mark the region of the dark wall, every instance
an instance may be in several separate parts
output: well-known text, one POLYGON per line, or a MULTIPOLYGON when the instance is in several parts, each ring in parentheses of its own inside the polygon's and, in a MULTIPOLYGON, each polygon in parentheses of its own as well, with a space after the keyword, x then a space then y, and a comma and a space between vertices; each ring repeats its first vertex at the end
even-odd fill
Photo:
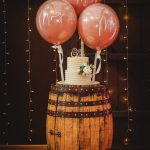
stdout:
MULTIPOLYGON (((10 52, 8 59, 10 63, 8 67, 8 73, 7 77, 8 81, 8 97, 3 97, 4 89, 4 80, 2 73, 4 69, 4 55, 3 46, 1 43, 0 60, 1 84, 0 88, 1 92, 0 103, 1 113, 6 109, 9 115, 6 117, 1 116, 1 134, 5 127, 5 123, 8 119, 11 123, 8 129, 8 140, 9 144, 27 144, 28 114, 28 86, 26 82, 28 79, 28 65, 26 61, 28 57, 27 53, 25 51, 27 47, 27 1, 14 0, 16 1, 7 1, 6 5, 7 13, 7 23, 8 39, 7 47, 10 52), (8 100, 11 102, 11 107, 6 107, 5 105, 8 100)), ((149 69, 150 59, 149 38, 150 32, 150 14, 149 12, 150 6, 147 1, 135 0, 129 1, 129 79, 129 99, 135 111, 132 113, 134 120, 132 124, 133 128, 132 139, 131 145, 135 146, 145 146, 150 143, 146 137, 150 132, 149 128, 150 124, 149 122, 150 98, 150 73, 149 69)), ((33 102, 31 106, 34 110, 32 114, 33 121, 31 126, 33 130, 32 136, 33 140, 33 144, 41 144, 46 143, 45 138, 45 121, 47 106, 48 93, 50 89, 50 84, 55 83, 55 72, 51 72, 55 67, 55 63, 52 61, 55 55, 51 48, 51 46, 40 37, 36 29, 35 20, 36 13, 39 7, 44 2, 41 0, 32 0, 31 3, 32 10, 31 11, 31 26, 32 30, 31 35, 31 82, 33 90, 35 91, 32 95, 33 102)), ((123 26, 124 26, 122 5, 119 0, 111 1, 107 1, 108 4, 115 9, 120 19, 121 27, 120 34, 117 40, 112 46, 108 48, 109 78, 109 86, 112 91, 112 105, 114 112, 114 140, 113 145, 118 146, 122 145, 123 139, 127 126, 127 108, 122 99, 124 84, 121 79, 125 73, 126 65, 122 59, 125 53, 125 41, 121 40, 124 33, 123 26)), ((65 59, 69 54, 72 47, 79 47, 79 42, 77 33, 75 33, 73 37, 66 43, 62 45, 65 53, 65 59)), ((97 78, 103 83, 105 76, 105 64, 103 63, 102 73, 97 78)), ((86 52, 89 57, 90 55, 90 60, 93 61, 95 52, 86 47, 86 52)), ((0 43, 3 41, 2 22, 1 20, 0 27, 0 43)), ((7 138, 7 137, 1 135, 1 143, 5 143, 7 138)), ((2 21, 2 1, 0 7, 1 14, 0 15, 2 21)))

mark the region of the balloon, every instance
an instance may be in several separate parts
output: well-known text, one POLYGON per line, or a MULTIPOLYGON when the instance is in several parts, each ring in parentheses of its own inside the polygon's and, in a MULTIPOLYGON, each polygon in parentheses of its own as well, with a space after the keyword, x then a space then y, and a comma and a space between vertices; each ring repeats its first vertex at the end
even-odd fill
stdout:
POLYGON ((67 0, 68 2, 72 4, 78 16, 79 16, 84 9, 88 6, 95 3, 101 2, 101 0, 67 0))
POLYGON ((104 4, 100 4, 102 3, 98 4, 94 4, 86 8, 82 13, 79 19, 78 29, 79 31, 79 35, 86 45, 93 49, 100 50, 105 48, 112 44, 118 36, 120 24, 119 26, 119 20, 114 10, 110 7, 104 4))
POLYGON ((36 16, 36 23, 37 29, 42 37, 47 41, 50 43, 58 45, 63 43, 69 39, 73 34, 75 31, 77 23, 77 17, 74 9, 71 4, 70 4, 64 0, 49 0, 45 2, 44 2, 40 8, 39 9, 36 16))

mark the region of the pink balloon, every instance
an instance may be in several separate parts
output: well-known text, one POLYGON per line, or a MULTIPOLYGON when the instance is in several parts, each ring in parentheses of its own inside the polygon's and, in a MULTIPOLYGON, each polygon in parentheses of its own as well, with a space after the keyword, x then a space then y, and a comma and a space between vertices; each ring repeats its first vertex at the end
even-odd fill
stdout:
POLYGON ((67 0, 68 2, 72 4, 78 16, 79 16, 84 9, 90 5, 96 3, 101 2, 101 0, 67 0))
POLYGON ((78 30, 79 30, 79 34, 82 39, 86 45, 93 49, 100 50, 105 48, 112 44, 118 36, 120 24, 119 26, 119 20, 115 12, 112 8, 107 5, 103 4, 99 3, 101 4, 94 4, 86 8, 82 13, 79 19, 78 30))
POLYGON ((75 31, 77 23, 77 17, 75 12, 74 9, 71 4, 70 4, 64 0, 49 0, 45 2, 44 2, 40 8, 39 9, 36 16, 36 25, 38 30, 40 34, 44 39, 50 43, 55 44, 61 44, 68 40, 72 36, 75 31))

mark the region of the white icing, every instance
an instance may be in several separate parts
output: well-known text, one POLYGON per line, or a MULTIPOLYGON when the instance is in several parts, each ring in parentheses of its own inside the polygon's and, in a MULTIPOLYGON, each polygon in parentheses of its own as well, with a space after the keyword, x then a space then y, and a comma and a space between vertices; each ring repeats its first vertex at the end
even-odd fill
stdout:
POLYGON ((65 83, 70 84, 75 84, 79 85, 80 84, 82 85, 87 84, 85 85, 90 84, 91 80, 91 76, 89 75, 83 75, 85 76, 79 75, 80 67, 81 65, 85 64, 89 64, 89 58, 87 57, 67 57, 67 70, 65 70, 65 83))
POLYGON ((67 70, 69 70, 74 69, 72 70, 76 69, 80 69, 80 66, 84 64, 88 64, 89 62, 89 58, 87 57, 67 57, 67 70))

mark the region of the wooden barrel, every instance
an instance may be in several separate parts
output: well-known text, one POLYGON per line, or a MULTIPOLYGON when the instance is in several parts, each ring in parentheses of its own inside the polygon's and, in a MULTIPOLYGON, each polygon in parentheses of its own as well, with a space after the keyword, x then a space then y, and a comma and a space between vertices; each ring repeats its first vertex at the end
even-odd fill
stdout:
POLYGON ((57 85, 53 85, 49 94, 48 107, 47 115, 46 130, 48 149, 53 150, 111 150, 113 131, 113 123, 111 111, 111 106, 107 88, 108 87, 100 85, 90 86, 77 86, 57 85))

